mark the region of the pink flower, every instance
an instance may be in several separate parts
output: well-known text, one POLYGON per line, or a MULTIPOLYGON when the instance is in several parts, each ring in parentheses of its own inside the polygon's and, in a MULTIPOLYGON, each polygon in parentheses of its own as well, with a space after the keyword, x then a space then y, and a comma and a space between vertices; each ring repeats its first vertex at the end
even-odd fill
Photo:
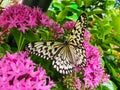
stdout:
POLYGON ((64 29, 60 27, 60 24, 59 24, 55 22, 54 22, 51 28, 51 30, 53 33, 53 37, 57 39, 61 37, 64 33, 64 29))
POLYGON ((90 41, 90 32, 87 30, 85 30, 84 35, 85 41, 88 42, 90 41))
POLYGON ((80 69, 80 67, 79 66, 75 66, 74 71, 78 72, 80 69))
POLYGON ((65 22, 63 25, 64 28, 68 30, 70 30, 74 28, 75 24, 75 22, 71 21, 67 21, 69 22, 65 22))
MULTIPOLYGON (((8 27, 9 28, 13 28, 13 27, 17 28, 23 32, 27 31, 25 30, 28 29, 29 24, 28 23, 33 14, 32 13, 32 9, 30 7, 22 5, 13 5, 9 7, 5 10, 3 12, 0 17, 0 22, 1 20, 0 25, 0 26, 4 27, 7 23, 8 27)), ((34 24, 35 25, 36 25, 35 21, 34 24)))
POLYGON ((40 8, 33 8, 33 9, 27 6, 23 5, 11 5, 13 6, 9 6, 6 10, 5 9, 2 13, 0 17, 0 25, 3 29, 7 24, 7 29, 16 28, 24 33, 25 33, 26 30, 29 30, 29 28, 34 28, 32 29, 40 27, 44 28, 45 27, 49 27, 47 28, 51 31, 49 32, 56 32, 55 34, 55 38, 57 35, 57 38, 63 35, 64 31, 64 29, 60 27, 60 25, 56 22, 49 18, 46 14, 42 12, 40 8))
POLYGON ((93 88, 97 86, 98 86, 101 81, 104 71, 100 62, 100 59, 99 52, 96 47, 95 47, 91 45, 89 45, 89 44, 84 42, 84 45, 86 49, 86 54, 87 60, 86 67, 84 69, 84 73, 85 71, 84 75, 84 79, 86 83, 86 87, 89 87, 93 88))
POLYGON ((86 67, 84 69, 84 75, 85 87, 87 88, 91 88, 92 89, 98 86, 100 82, 105 81, 109 80, 108 79, 108 77, 103 76, 105 75, 104 70, 102 66, 100 61, 100 57, 99 50, 95 47, 89 44, 90 36, 89 30, 88 32, 86 29, 84 34, 85 40, 83 44, 86 50, 86 59, 87 57, 86 67), (104 77, 105 79, 106 80, 103 79, 104 77))
POLYGON ((79 78, 76 78, 75 81, 76 88, 77 90, 81 90, 81 85, 82 87, 81 83, 82 84, 79 78))
POLYGON ((32 62, 28 56, 28 53, 26 52, 22 52, 11 54, 7 52, 7 55, 3 57, 0 61, 0 90, 50 90, 51 87, 55 87, 56 85, 52 82, 54 81, 51 81, 50 77, 47 76, 45 70, 44 70, 40 67, 36 67, 36 64, 32 62), (47 80, 48 82, 45 81, 47 80))
POLYGON ((105 74, 103 74, 102 82, 107 82, 109 80, 110 76, 111 75, 105 74))
POLYGON ((64 29, 62 28, 61 28, 60 24, 59 24, 51 19, 47 16, 46 15, 45 13, 41 12, 42 11, 38 8, 34 8, 33 11, 36 16, 37 20, 37 22, 38 26, 43 27, 48 27, 50 30, 52 36, 56 39, 60 38, 64 33, 64 29))

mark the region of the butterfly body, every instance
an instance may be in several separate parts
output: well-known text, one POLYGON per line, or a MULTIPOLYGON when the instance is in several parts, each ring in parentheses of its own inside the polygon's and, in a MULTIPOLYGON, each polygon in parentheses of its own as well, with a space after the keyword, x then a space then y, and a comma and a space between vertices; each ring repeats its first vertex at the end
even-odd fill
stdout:
POLYGON ((83 45, 84 35, 85 28, 86 22, 86 18, 85 14, 82 14, 76 22, 75 26, 72 30, 69 38, 63 42, 51 41, 45 42, 41 41, 32 43, 29 43, 26 48, 27 51, 31 53, 41 57, 45 59, 49 59, 52 60, 52 64, 54 68, 58 71, 63 74, 68 74, 72 72, 76 66, 82 67, 85 66, 86 59, 86 55, 85 50, 83 45))

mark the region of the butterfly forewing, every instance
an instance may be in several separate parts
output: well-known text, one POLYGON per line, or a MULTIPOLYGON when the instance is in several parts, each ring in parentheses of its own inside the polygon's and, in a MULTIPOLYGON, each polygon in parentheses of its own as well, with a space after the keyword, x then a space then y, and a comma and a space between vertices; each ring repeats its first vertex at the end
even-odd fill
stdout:
POLYGON ((71 32, 69 39, 64 41, 65 42, 50 42, 52 41, 46 42, 41 42, 43 41, 33 43, 29 43, 26 48, 27 51, 31 53, 39 56, 45 59, 50 59, 52 60, 52 64, 54 68, 58 71, 63 74, 67 74, 72 72, 75 66, 79 66, 81 67, 85 66, 86 58, 85 50, 83 46, 84 33, 86 25, 86 18, 85 14, 82 14, 76 22, 75 26, 74 27, 71 32))
POLYGON ((86 26, 86 15, 83 13, 76 22, 75 26, 74 27, 71 32, 69 39, 69 41, 75 45, 77 45, 82 44, 84 37, 84 33, 86 26))
POLYGON ((29 43, 26 48, 26 50, 32 54, 34 54, 41 57, 45 59, 53 59, 53 55, 54 56, 57 51, 58 53, 58 50, 62 47, 62 43, 60 42, 44 42, 40 41, 40 42, 29 43))

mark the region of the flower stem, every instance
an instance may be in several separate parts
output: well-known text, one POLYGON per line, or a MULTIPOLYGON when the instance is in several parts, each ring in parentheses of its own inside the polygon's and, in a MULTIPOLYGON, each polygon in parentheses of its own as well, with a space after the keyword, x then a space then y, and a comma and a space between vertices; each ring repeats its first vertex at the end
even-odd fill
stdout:
POLYGON ((20 32, 20 36, 18 46, 18 51, 17 49, 18 53, 21 49, 25 39, 22 34, 24 33, 20 32))

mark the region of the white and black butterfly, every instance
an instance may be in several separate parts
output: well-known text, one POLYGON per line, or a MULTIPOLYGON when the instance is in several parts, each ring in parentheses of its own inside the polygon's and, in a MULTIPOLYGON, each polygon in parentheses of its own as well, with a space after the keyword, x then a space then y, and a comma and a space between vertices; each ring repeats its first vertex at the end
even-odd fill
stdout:
POLYGON ((86 59, 86 55, 84 47, 83 48, 84 33, 86 26, 86 15, 84 14, 82 14, 76 22, 76 23, 70 34, 70 37, 66 40, 63 42, 51 41, 45 42, 41 41, 32 43, 29 43, 26 48, 27 51, 31 53, 41 57, 45 59, 50 59, 52 60, 52 64, 54 68, 58 71, 63 74, 68 74, 72 72, 74 70, 75 66, 79 66, 81 67, 85 66, 86 59))

